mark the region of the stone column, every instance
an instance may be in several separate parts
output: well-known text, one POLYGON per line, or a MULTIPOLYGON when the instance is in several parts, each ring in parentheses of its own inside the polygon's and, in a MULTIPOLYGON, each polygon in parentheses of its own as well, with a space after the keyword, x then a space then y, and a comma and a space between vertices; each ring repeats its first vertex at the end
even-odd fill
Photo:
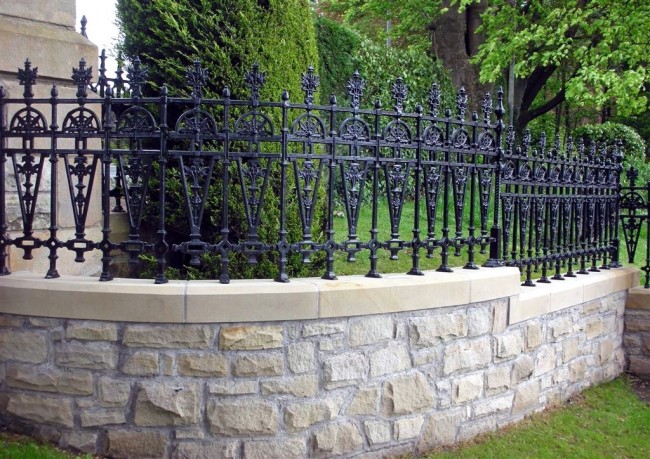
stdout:
MULTIPOLYGON (((4 87, 10 97, 23 98, 24 87, 20 86, 17 77, 17 68, 23 68, 25 60, 29 59, 34 67, 38 67, 38 78, 33 90, 35 98, 49 98, 53 85, 57 86, 60 98, 74 98, 77 90, 71 78, 73 67, 78 67, 81 58, 85 59, 88 66, 92 66, 96 81, 98 49, 95 45, 75 30, 76 21, 76 0, 19 0, 21 1, 0 1, 0 85, 4 87)), ((59 239, 64 241, 74 238, 74 220, 62 161, 60 161, 58 175, 59 186, 58 207, 59 239)), ((34 236, 47 241, 49 235, 48 228, 50 224, 50 182, 49 161, 46 160, 37 203, 34 236)), ((21 235, 22 224, 11 159, 7 160, 5 168, 7 211, 10 237, 15 238, 21 235)), ((85 264, 74 263, 74 253, 62 248, 59 252, 58 268, 59 274, 92 274, 98 270, 100 253, 96 251, 87 253, 85 264)), ((9 251, 9 267, 12 272, 26 270, 46 274, 48 267, 48 250, 44 247, 35 251, 33 260, 22 260, 22 251, 12 246, 9 251)), ((87 219, 86 239, 101 241, 101 211, 100 178, 99 173, 95 179, 92 196, 93 201, 87 219)), ((48 106, 42 104, 35 108, 42 111, 49 123, 50 111, 48 106)), ((10 106, 5 114, 8 123, 19 106, 10 106)), ((66 112, 73 106, 59 108, 59 125, 66 112)), ((72 142, 59 141, 59 147, 72 147, 72 142)), ((36 147, 49 148, 49 142, 43 142, 36 147)), ((95 143, 91 148, 98 148, 100 143, 95 143)))

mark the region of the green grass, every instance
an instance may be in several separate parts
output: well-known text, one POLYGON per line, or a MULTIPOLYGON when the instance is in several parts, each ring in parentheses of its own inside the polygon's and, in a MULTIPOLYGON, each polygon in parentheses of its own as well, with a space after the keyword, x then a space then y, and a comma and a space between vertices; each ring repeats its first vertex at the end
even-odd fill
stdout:
POLYGON ((0 459, 91 459, 92 455, 77 456, 57 449, 52 446, 38 443, 27 437, 0 432, 0 459))
POLYGON ((426 459, 463 458, 519 458, 524 457, 549 458, 650 458, 650 406, 638 398, 626 377, 621 377, 613 381, 587 390, 577 397, 574 402, 560 409, 552 409, 547 412, 537 414, 501 433, 491 433, 474 442, 452 450, 443 451, 428 455, 426 459))

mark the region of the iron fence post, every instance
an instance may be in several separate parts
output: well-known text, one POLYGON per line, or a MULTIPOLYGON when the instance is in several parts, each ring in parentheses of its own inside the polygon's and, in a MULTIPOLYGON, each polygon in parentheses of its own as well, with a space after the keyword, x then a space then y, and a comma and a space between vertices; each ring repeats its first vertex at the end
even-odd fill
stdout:
POLYGON ((501 179, 503 148, 502 143, 502 138, 504 127, 503 117, 505 112, 503 104, 503 89, 500 87, 498 91, 497 106, 494 112, 497 118, 497 122, 495 127, 496 137, 497 153, 494 159, 496 166, 495 172, 494 189, 493 220, 493 225, 490 231, 490 236, 491 240, 489 258, 484 265, 486 267, 501 267, 505 265, 504 261, 501 257, 502 251, 501 245, 502 241, 502 231, 499 225, 499 220, 501 193, 501 179))

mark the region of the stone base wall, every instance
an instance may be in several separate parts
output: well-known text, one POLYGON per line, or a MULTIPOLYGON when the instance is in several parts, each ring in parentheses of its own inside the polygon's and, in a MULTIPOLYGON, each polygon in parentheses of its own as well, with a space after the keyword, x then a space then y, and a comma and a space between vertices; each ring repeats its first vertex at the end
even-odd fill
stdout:
POLYGON ((625 324, 624 343, 625 351, 628 361, 628 371, 637 375, 644 377, 650 377, 650 289, 645 289, 640 286, 630 290, 627 302, 625 317, 625 324))
POLYGON ((343 318, 250 323, 196 324, 157 324, 59 319, 0 314, 0 425, 85 452, 116 457, 230 458, 353 457, 381 457, 391 454, 421 451, 466 440, 517 421, 531 413, 567 399, 587 387, 616 377, 624 368, 622 339, 626 290, 508 326, 509 298, 438 309, 343 318))

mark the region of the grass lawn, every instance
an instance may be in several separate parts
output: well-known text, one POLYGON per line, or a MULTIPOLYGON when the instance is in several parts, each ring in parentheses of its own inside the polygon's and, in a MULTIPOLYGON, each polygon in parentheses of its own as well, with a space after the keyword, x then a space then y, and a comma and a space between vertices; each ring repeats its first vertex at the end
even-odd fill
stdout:
POLYGON ((620 377, 611 382, 586 390, 568 405, 537 414, 526 420, 499 433, 492 433, 461 447, 428 455, 426 459, 461 458, 519 458, 523 457, 546 458, 645 458, 650 457, 650 406, 638 398, 626 377, 620 377))
POLYGON ((91 459, 92 455, 83 455, 79 456, 61 451, 49 445, 37 443, 28 437, 14 435, 4 432, 0 432, 0 459, 91 459))

